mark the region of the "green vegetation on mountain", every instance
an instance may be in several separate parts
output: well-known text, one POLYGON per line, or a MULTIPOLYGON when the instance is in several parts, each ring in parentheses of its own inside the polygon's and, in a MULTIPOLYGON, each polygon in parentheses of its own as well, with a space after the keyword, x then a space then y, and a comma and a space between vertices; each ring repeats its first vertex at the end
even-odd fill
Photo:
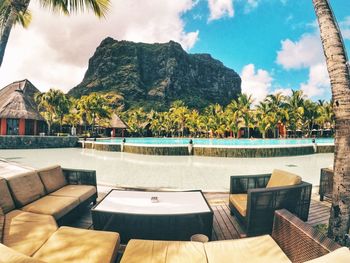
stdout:
POLYGON ((101 93, 116 92, 124 99, 125 109, 142 107, 147 110, 167 110, 174 101, 181 100, 190 108, 202 109, 213 103, 219 103, 226 106, 233 99, 237 98, 241 91, 241 79, 235 71, 226 67, 219 61, 214 59, 209 54, 189 54, 184 51, 180 44, 172 41, 162 44, 153 44, 137 43, 126 41, 118 41, 107 37, 96 50, 94 55, 90 58, 88 69, 82 82, 67 93, 77 98, 95 92, 101 93))

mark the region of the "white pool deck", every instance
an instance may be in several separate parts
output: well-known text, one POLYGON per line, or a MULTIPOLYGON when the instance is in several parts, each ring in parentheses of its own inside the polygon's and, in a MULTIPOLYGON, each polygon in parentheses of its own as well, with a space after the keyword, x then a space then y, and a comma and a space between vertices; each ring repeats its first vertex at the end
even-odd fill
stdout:
POLYGON ((0 150, 0 158, 28 167, 40 168, 58 163, 63 167, 70 168, 91 169, 97 171, 97 180, 100 185, 107 185, 125 187, 180 189, 199 189, 208 192, 227 192, 229 188, 229 179, 231 175, 243 175, 269 173, 275 168, 282 169, 298 174, 306 181, 311 183, 315 186, 319 184, 320 168, 328 167, 333 164, 334 155, 329 153, 325 154, 316 154, 300 156, 265 158, 232 158, 185 156, 157 156, 133 154, 117 152, 108 152, 77 148, 65 148, 63 149, 7 150, 0 150))

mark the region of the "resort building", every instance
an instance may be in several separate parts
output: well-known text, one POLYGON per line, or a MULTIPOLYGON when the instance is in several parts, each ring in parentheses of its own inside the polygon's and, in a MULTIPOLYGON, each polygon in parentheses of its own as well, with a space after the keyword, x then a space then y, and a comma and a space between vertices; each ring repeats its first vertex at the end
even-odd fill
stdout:
POLYGON ((14 82, 0 90, 0 135, 37 135, 42 132, 45 132, 46 128, 46 124, 43 118, 37 109, 34 99, 34 95, 40 91, 29 81, 25 79, 25 80, 14 82))

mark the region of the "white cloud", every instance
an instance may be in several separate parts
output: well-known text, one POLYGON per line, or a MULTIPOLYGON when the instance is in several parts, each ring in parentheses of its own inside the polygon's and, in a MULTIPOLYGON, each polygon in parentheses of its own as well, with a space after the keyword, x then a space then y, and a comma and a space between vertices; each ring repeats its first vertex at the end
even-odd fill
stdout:
POLYGON ((307 68, 313 65, 324 62, 324 58, 322 46, 321 41, 319 36, 315 34, 304 34, 299 41, 292 42, 289 38, 280 42, 282 46, 281 50, 277 52, 277 63, 281 65, 286 69, 294 69, 307 68))
POLYGON ((350 40, 350 16, 347 16, 344 20, 339 23, 341 30, 342 35, 344 39, 350 40))
POLYGON ((260 2, 260 0, 246 0, 246 4, 244 9, 244 13, 248 13, 252 11, 253 9, 257 8, 260 2))
POLYGON ((277 60, 276 62, 286 69, 292 69, 296 70, 305 68, 309 70, 308 81, 301 83, 299 88, 309 97, 318 97, 324 95, 327 89, 330 89, 330 82, 325 61, 325 59, 321 42, 319 35, 315 32, 314 34, 303 34, 299 40, 294 42, 288 39, 281 42, 282 46, 281 50, 277 52, 277 60))
POLYGON ((301 83, 300 88, 304 93, 306 95, 309 97, 315 97, 323 95, 325 93, 326 89, 330 89, 330 81, 326 65, 325 63, 321 63, 319 64, 313 65, 310 67, 309 74, 309 78, 307 82, 308 83, 301 83))
POLYGON ((41 90, 47 90, 52 87, 60 88, 66 91, 79 83, 82 79, 90 57, 103 39, 110 36, 118 40, 127 40, 146 43, 175 41, 180 42, 183 47, 188 50, 192 48, 198 39, 199 31, 187 32, 181 15, 191 9, 198 2, 190 0, 146 0, 142 1, 136 0, 125 1, 121 0, 114 0, 106 19, 98 19, 91 13, 69 17, 59 15, 43 9, 36 3, 39 1, 32 1, 30 8, 34 17, 28 30, 16 26, 12 31, 2 67, 0 69, 0 87, 20 79, 27 78, 32 81, 41 90))
POLYGON ((272 78, 268 72, 262 69, 260 69, 256 70, 254 64, 247 64, 243 69, 241 74, 242 84, 242 93, 245 93, 252 96, 254 100, 254 104, 258 103, 258 102, 263 100, 269 93, 269 91, 273 79, 272 78))
POLYGON ((290 88, 278 88, 274 90, 273 93, 273 94, 277 94, 280 93, 285 96, 291 96, 292 94, 292 89, 290 88))
POLYGON ((223 17, 233 17, 234 15, 233 0, 208 0, 208 5, 210 14, 208 20, 209 21, 211 21, 219 19, 223 17))

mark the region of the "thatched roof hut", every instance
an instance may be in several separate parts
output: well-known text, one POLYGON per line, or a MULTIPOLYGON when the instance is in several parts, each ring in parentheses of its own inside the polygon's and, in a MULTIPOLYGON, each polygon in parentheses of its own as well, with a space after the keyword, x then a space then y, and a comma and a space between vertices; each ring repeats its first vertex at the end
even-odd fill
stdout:
POLYGON ((117 114, 113 113, 112 115, 108 126, 110 127, 108 128, 124 129, 128 128, 127 127, 127 125, 121 120, 117 114))
POLYGON ((24 80, 20 81, 14 82, 0 90, 0 118, 7 118, 23 119, 40 120, 44 120, 37 109, 37 106, 34 100, 34 95, 40 91, 28 80, 24 80))

